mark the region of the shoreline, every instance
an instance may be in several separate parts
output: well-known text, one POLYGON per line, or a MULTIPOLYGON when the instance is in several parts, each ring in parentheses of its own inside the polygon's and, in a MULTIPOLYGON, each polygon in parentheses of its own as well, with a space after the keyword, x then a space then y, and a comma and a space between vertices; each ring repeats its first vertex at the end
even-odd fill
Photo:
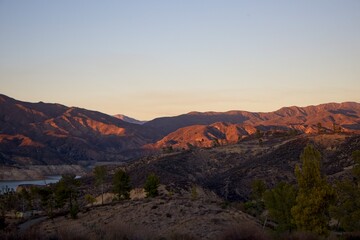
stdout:
POLYGON ((47 176, 53 176, 65 174, 74 174, 78 176, 82 176, 86 174, 86 169, 79 165, 31 165, 29 166, 0 166, 0 181, 20 181, 43 180, 47 178, 47 176))

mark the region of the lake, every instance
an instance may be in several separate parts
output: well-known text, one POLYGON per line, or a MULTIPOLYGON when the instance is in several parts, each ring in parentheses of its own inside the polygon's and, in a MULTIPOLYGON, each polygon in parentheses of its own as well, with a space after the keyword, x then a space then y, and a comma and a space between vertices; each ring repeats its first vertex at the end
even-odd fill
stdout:
POLYGON ((50 183, 54 183, 58 182, 61 178, 61 175, 56 175, 54 176, 47 176, 46 179, 40 180, 12 180, 0 181, 0 190, 1 190, 7 186, 11 189, 16 190, 16 187, 20 185, 27 184, 41 185, 45 185, 50 183))

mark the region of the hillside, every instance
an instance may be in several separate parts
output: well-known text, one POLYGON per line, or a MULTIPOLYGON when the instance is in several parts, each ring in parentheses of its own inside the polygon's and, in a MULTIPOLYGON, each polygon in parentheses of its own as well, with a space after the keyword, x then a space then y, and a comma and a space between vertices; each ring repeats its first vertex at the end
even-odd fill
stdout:
POLYGON ((210 193, 203 192, 199 187, 199 195, 197 199, 191 200, 191 195, 186 193, 180 194, 175 193, 170 197, 168 191, 162 192, 158 198, 150 199, 145 199, 129 200, 105 206, 100 206, 79 214, 79 218, 74 221, 61 217, 45 221, 36 227, 39 235, 50 238, 54 236, 59 235, 71 237, 71 239, 222 239, 224 234, 236 226, 241 225, 256 227, 260 228, 260 223, 253 217, 239 210, 232 208, 223 209, 222 204, 222 200, 210 193))
POLYGON ((322 172, 332 178, 339 178, 342 174, 346 174, 347 168, 353 164, 351 156, 352 152, 360 149, 360 135, 336 134, 304 135, 303 134, 296 136, 274 137, 264 137, 261 145, 257 139, 252 139, 244 140, 236 144, 221 146, 209 149, 199 148, 193 148, 189 150, 162 154, 157 156, 145 157, 129 165, 127 168, 131 176, 134 186, 140 186, 145 180, 147 172, 155 172, 164 184, 184 187, 188 187, 194 183, 215 192, 220 196, 229 200, 244 200, 248 199, 251 187, 251 182, 255 179, 263 179, 270 188, 280 181, 291 182, 295 182, 295 178, 294 173, 295 165, 300 163, 300 156, 305 146, 309 143, 313 144, 322 154, 322 172))
POLYGON ((242 111, 216 112, 193 112, 173 117, 169 117, 157 118, 144 124, 144 125, 158 129, 162 133, 166 135, 181 128, 193 125, 210 125, 219 122, 224 122, 234 124, 243 124, 260 127, 263 131, 274 129, 291 128, 306 133, 312 133, 318 131, 317 124, 320 122, 325 131, 332 131, 335 123, 343 132, 360 132, 360 103, 349 102, 343 103, 331 103, 305 107, 285 107, 273 112, 261 113, 242 111))
POLYGON ((144 127, 140 125, 128 123, 114 117, 99 112, 73 107, 68 107, 58 104, 21 102, 0 94, 0 163, 10 165, 15 164, 19 165, 40 164, 72 164, 81 161, 118 161, 125 160, 131 157, 137 156, 141 153, 138 149, 143 145, 151 142, 159 136, 157 132, 148 127, 144 127))
MULTIPOLYGON (((91 172, 81 179, 79 202, 81 209, 76 219, 71 219, 59 211, 53 219, 42 217, 39 222, 35 219, 16 226, 9 225, 8 231, 12 229, 15 235, 23 233, 26 239, 30 236, 35 239, 40 236, 44 239, 53 239, 55 235, 68 239, 173 239, 233 239, 229 238, 236 228, 241 236, 246 233, 252 235, 260 233, 267 234, 263 230, 264 219, 260 216, 256 218, 249 215, 245 207, 250 197, 252 181, 259 179, 263 180, 267 187, 271 188, 281 181, 295 184, 295 176, 294 171, 295 165, 300 164, 299 157, 305 146, 311 142, 322 154, 321 170, 331 184, 349 174, 353 163, 351 155, 354 151, 360 149, 360 136, 345 134, 327 134, 307 135, 303 134, 298 136, 264 137, 264 142, 260 145, 256 139, 245 139, 239 143, 211 148, 193 148, 188 150, 144 157, 127 163, 120 167, 112 165, 106 167, 108 173, 105 178, 104 188, 94 185, 95 177, 91 172), (113 174, 120 168, 130 174, 131 191, 129 200, 113 201, 113 174), (143 187, 145 180, 149 173, 154 173, 160 177, 159 196, 152 198, 145 198, 143 187), (90 194, 96 198, 95 206, 85 201, 84 194, 90 194), (104 201, 105 205, 100 206, 102 188, 105 192, 104 201)), ((267 230, 277 225, 269 219, 266 224, 267 230)), ((264 239, 257 236, 250 239, 264 239)), ((293 239, 306 239, 301 237, 293 239)))
POLYGON ((172 148, 181 149, 187 149, 192 146, 201 147, 210 147, 218 145, 223 145, 236 143, 242 139, 251 135, 255 133, 258 130, 256 128, 250 125, 238 124, 231 124, 222 122, 218 122, 210 125, 195 125, 181 128, 169 134, 162 139, 158 141, 154 144, 150 144, 145 147, 156 149, 167 147, 171 146, 172 148))
MULTIPOLYGON (((248 137, 253 138, 255 133, 260 131, 262 135, 270 136, 307 133, 331 133, 336 132, 349 133, 360 133, 360 104, 352 102, 323 104, 318 106, 298 107, 286 107, 274 112, 264 113, 255 113, 243 111, 217 112, 193 112, 173 117, 158 118, 140 125, 127 122, 115 117, 98 112, 74 107, 68 107, 60 104, 44 103, 29 103, 16 100, 0 94, 0 165, 16 166, 58 164, 73 164, 103 161, 126 161, 146 154, 148 150, 157 150, 166 147, 185 149, 192 147, 208 147, 219 145, 234 144, 248 137)), ((122 116, 124 120, 129 119, 122 116)))
POLYGON ((339 104, 333 103, 301 108, 297 107, 285 107, 277 111, 268 113, 253 113, 241 111, 234 111, 223 113, 209 112, 201 113, 195 112, 174 117, 154 119, 144 125, 156 128, 163 133, 171 132, 155 143, 147 145, 146 148, 155 149, 169 147, 181 149, 187 149, 191 146, 204 147, 210 147, 216 145, 223 145, 236 143, 239 141, 256 133, 260 136, 265 135, 291 135, 305 133, 305 134, 342 132, 345 133, 360 133, 360 104, 348 102, 339 104))

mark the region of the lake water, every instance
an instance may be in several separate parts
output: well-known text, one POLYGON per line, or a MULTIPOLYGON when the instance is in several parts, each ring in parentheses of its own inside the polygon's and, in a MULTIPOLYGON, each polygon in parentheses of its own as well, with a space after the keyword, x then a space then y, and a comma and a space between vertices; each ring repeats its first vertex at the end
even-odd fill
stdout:
POLYGON ((16 190, 16 187, 20 185, 27 184, 41 185, 45 185, 50 183, 54 183, 58 182, 61 178, 61 175, 58 175, 54 176, 47 176, 46 179, 40 180, 27 180, 13 181, 9 180, 5 181, 0 181, 0 190, 1 190, 7 186, 11 189, 16 190))

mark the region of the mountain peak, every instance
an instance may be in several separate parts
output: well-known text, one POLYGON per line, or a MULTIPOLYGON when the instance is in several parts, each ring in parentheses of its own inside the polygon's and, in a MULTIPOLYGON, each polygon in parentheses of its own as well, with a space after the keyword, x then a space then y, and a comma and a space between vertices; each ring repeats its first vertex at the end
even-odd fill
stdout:
POLYGON ((130 123, 141 125, 147 122, 148 121, 144 121, 138 120, 134 118, 132 118, 122 114, 118 114, 114 115, 114 117, 122 120, 123 121, 130 123))

